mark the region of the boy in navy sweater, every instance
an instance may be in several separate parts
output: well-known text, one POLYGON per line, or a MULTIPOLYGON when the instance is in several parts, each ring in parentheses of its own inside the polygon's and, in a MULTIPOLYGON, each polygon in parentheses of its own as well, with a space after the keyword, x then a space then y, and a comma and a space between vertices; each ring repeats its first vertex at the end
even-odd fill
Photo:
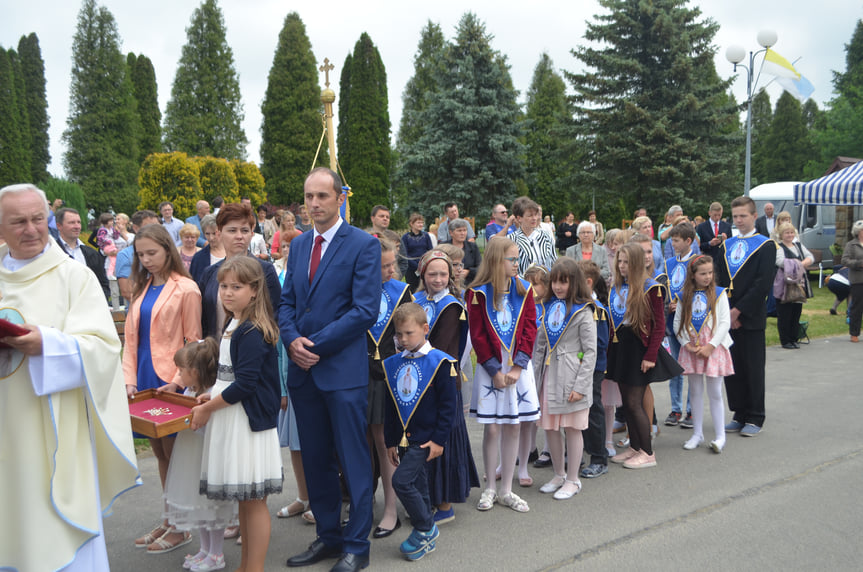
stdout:
POLYGON ((390 396, 385 425, 385 437, 390 459, 397 468, 393 476, 393 488, 409 515, 414 528, 410 536, 400 545, 400 551, 408 560, 417 560, 434 550, 439 531, 434 522, 428 489, 427 462, 441 455, 454 422, 457 407, 455 359, 432 347, 426 339, 429 329, 425 312, 419 304, 409 303, 396 308, 392 317, 398 344, 404 351, 383 361, 390 396))

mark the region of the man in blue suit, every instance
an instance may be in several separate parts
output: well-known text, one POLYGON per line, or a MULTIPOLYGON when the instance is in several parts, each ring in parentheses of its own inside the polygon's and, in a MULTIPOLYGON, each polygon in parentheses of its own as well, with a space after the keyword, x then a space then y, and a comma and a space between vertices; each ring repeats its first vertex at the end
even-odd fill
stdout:
POLYGON ((314 229, 294 239, 287 262, 279 319, 281 337, 290 357, 288 386, 297 421, 311 508, 317 522, 317 539, 304 552, 287 560, 290 567, 310 565, 327 558, 342 556, 332 571, 339 572, 359 570, 368 566, 370 545, 368 537, 372 524, 372 468, 366 434, 368 367, 366 332, 377 319, 380 303, 381 258, 379 241, 342 220, 338 212, 344 200, 339 176, 327 168, 317 168, 310 173, 304 184, 305 204, 314 222, 314 229), (341 500, 339 464, 344 474, 351 503, 349 521, 343 530, 340 526, 341 500))

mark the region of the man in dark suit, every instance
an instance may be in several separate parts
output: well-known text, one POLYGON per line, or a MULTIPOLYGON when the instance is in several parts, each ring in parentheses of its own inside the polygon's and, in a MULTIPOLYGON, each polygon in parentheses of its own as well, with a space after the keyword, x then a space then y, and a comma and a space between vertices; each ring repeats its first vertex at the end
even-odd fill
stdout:
POLYGON ((721 245, 723 241, 733 234, 731 226, 728 222, 722 220, 723 208, 719 202, 713 202, 710 206, 708 211, 709 219, 696 227, 701 252, 712 257, 716 266, 722 255, 721 245))
POLYGON ((755 228, 758 233, 766 237, 770 238, 770 236, 775 227, 775 219, 774 212, 775 208, 772 203, 769 202, 764 205, 764 215, 756 219, 755 228))
POLYGON ((287 560, 290 567, 310 565, 330 557, 342 556, 332 570, 338 572, 358 570, 368 565, 370 545, 368 538, 372 524, 372 467, 366 432, 368 373, 366 332, 377 320, 381 293, 381 257, 379 240, 343 221, 338 211, 345 200, 340 177, 325 167, 311 171, 304 184, 304 199, 315 228, 294 238, 288 258, 279 317, 281 336, 289 355, 288 387, 296 416, 311 507, 317 522, 317 539, 304 552, 287 560), (343 530, 340 526, 342 495, 339 480, 339 465, 344 474, 351 503, 349 520, 343 530))
POLYGON ((67 255, 87 266, 95 274, 106 297, 110 298, 110 290, 105 268, 105 259, 100 252, 83 243, 79 238, 81 230, 81 219, 79 213, 71 208, 60 208, 55 213, 55 219, 59 237, 56 242, 67 255))

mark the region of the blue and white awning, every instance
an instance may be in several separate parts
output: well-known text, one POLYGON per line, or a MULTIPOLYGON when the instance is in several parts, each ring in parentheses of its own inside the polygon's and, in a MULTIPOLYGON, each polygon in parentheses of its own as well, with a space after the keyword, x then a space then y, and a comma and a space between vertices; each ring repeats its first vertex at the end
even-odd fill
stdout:
POLYGON ((863 160, 831 174, 809 182, 796 184, 794 188, 794 204, 849 205, 863 205, 863 160))

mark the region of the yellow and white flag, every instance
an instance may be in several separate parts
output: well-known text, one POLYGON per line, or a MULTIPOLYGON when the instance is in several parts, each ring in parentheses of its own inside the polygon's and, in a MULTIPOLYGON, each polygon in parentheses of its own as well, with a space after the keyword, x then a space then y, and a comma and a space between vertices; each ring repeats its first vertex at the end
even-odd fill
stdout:
POLYGON ((761 71, 768 74, 775 76, 776 81, 787 91, 801 102, 805 102, 815 90, 810 81, 800 74, 789 61, 771 49, 766 49, 761 71))

